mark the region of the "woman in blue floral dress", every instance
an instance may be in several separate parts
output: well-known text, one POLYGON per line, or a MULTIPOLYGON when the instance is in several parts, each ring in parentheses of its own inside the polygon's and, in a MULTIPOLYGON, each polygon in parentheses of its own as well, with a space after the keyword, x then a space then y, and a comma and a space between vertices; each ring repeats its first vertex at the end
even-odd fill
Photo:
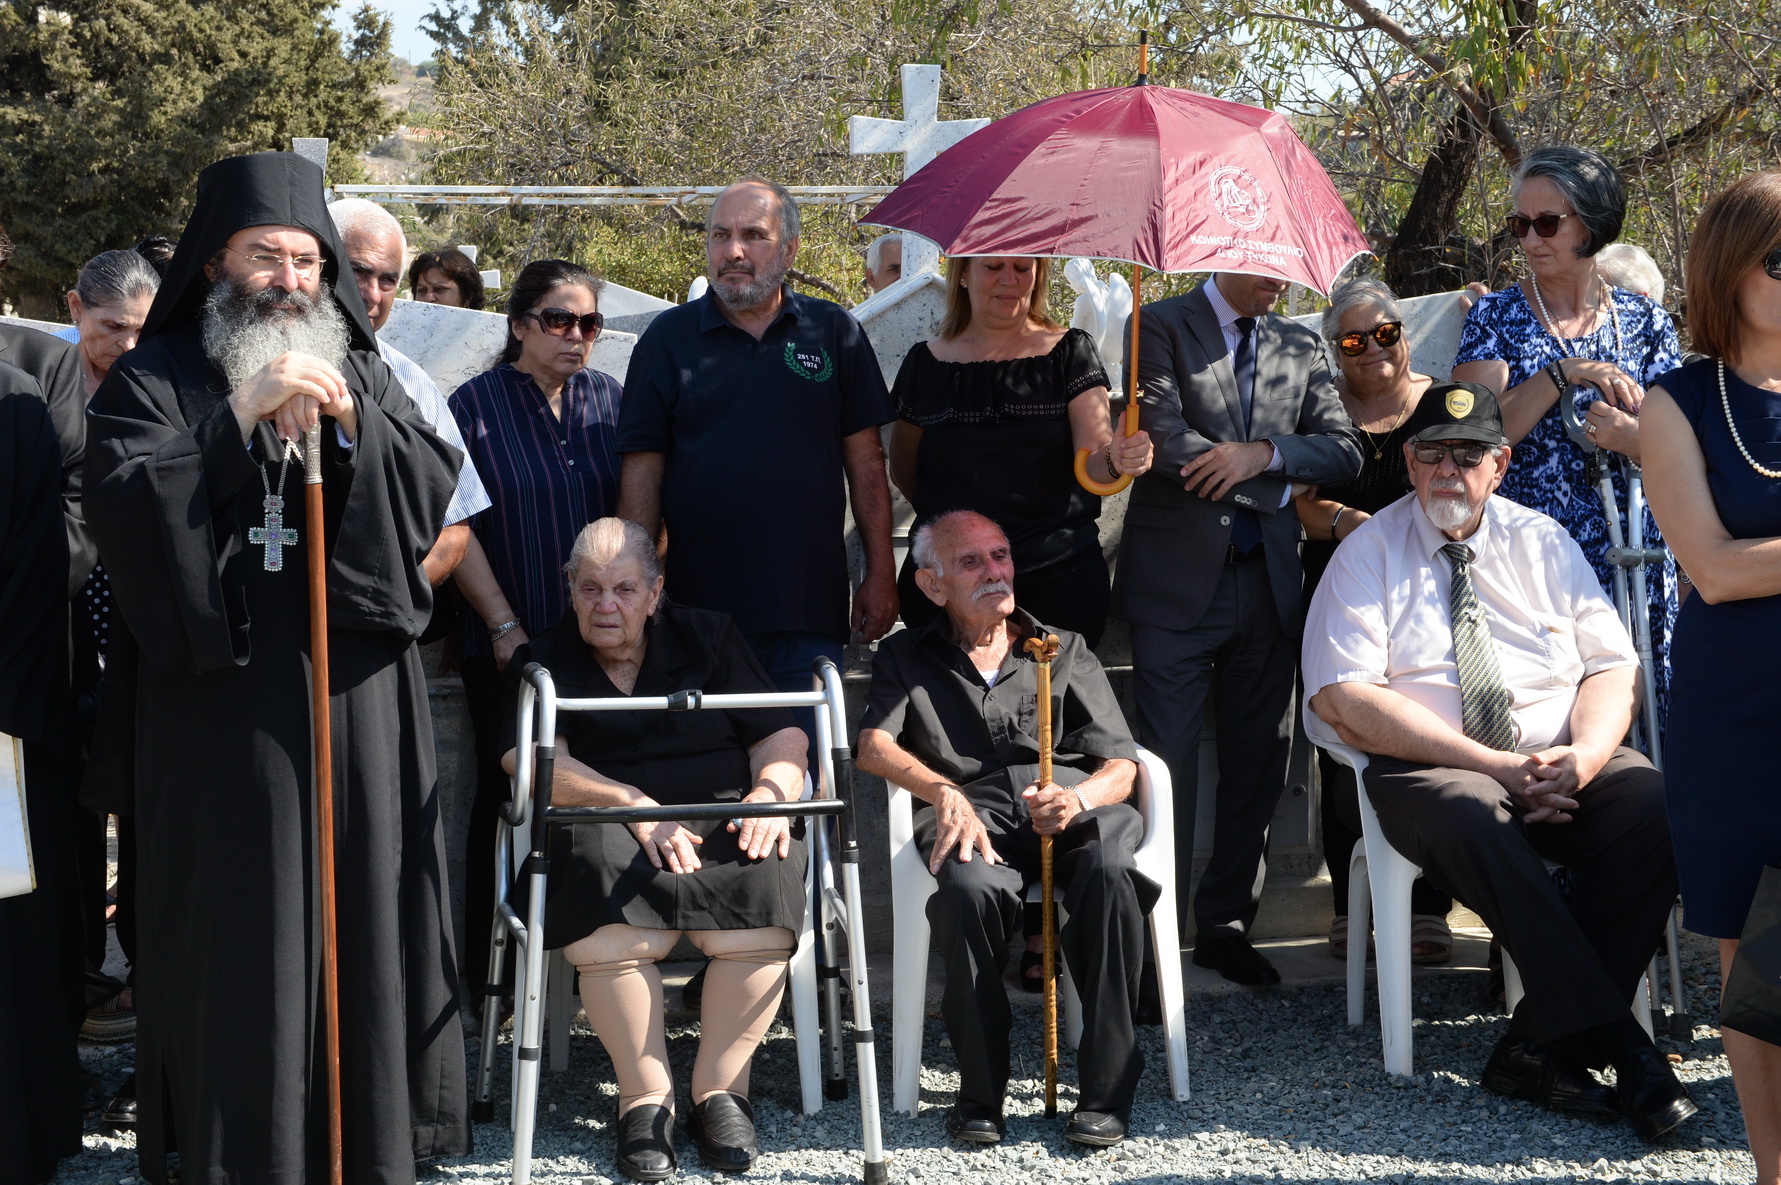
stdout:
MULTIPOLYGON (((1587 455, 1567 434, 1558 403, 1561 389, 1577 400, 1590 436, 1611 455, 1640 460, 1637 412, 1645 388, 1682 363, 1678 337, 1669 313, 1650 299, 1609 286, 1596 269, 1595 253, 1618 236, 1624 219, 1624 188, 1616 169, 1596 151, 1554 146, 1529 153, 1516 175, 1509 230, 1520 241, 1530 275, 1518 284, 1480 298, 1467 315, 1452 378, 1482 383, 1497 391, 1514 457, 1498 494, 1548 515, 1564 525, 1594 566, 1605 591, 1612 593, 1608 527, 1597 489, 1587 479, 1587 455)), ((1646 570, 1660 720, 1668 700, 1670 632, 1678 605, 1675 563, 1666 555, 1665 564, 1646 570)), ((1620 509, 1626 506, 1626 486, 1621 464, 1609 464, 1620 509)), ((1655 520, 1646 512, 1643 536, 1647 546, 1662 546, 1655 520)))

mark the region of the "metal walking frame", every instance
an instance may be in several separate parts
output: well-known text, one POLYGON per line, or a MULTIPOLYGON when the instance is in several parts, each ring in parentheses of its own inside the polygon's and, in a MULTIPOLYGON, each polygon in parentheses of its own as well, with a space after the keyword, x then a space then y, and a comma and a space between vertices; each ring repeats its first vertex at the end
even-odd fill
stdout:
POLYGON ((830 1099, 846 1098, 841 987, 844 973, 848 980, 862 1123, 863 1177, 866 1185, 887 1185, 888 1173, 880 1129, 875 1050, 868 987, 858 848, 851 795, 843 799, 838 790, 852 785, 853 759, 846 741, 844 694, 840 674, 831 659, 819 658, 813 665, 813 691, 708 695, 693 689, 657 697, 558 698, 550 672, 535 662, 523 669, 516 736, 522 740, 513 793, 496 830, 496 921, 492 929, 473 1115, 477 1122, 493 1121, 493 1071, 507 946, 516 944, 512 1099, 513 1185, 530 1183, 544 1022, 546 977, 543 937, 550 826, 571 823, 625 824, 643 821, 812 816, 808 837, 812 869, 810 910, 816 942, 825 1056, 823 1094, 830 1099), (815 798, 783 803, 715 803, 640 807, 553 807, 551 801, 558 711, 681 711, 770 708, 814 708, 820 784, 815 798), (530 841, 516 876, 513 866, 514 840, 521 835, 530 841), (831 858, 839 855, 840 887, 836 888, 831 858), (522 920, 514 905, 521 900, 527 915, 522 920))
MULTIPOLYGON (((1636 747, 1641 740, 1654 766, 1664 768, 1655 675, 1655 650, 1651 629, 1647 567, 1666 563, 1666 549, 1644 546, 1645 499, 1641 466, 1629 457, 1604 451, 1589 433, 1576 403, 1574 383, 1561 394, 1558 402, 1568 437, 1587 455, 1586 478, 1600 497, 1610 545, 1605 557, 1612 568, 1612 591, 1615 607, 1633 639, 1640 666, 1643 713, 1633 723, 1633 740, 1636 747), (1628 491, 1624 516, 1614 490, 1612 465, 1618 463, 1628 491)), ((1684 1005, 1677 921, 1672 908, 1666 935, 1671 1011, 1667 1027, 1672 1038, 1685 1039, 1692 1036, 1692 1021, 1684 1005)), ((1652 1002, 1655 1023, 1662 1009, 1656 995, 1658 980, 1655 957, 1651 968, 1652 1002)))

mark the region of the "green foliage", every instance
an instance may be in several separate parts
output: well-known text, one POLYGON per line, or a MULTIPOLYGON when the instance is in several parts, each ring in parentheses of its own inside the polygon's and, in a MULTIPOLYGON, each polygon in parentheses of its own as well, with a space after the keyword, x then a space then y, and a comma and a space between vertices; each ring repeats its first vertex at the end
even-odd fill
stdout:
POLYGON ((355 155, 395 124, 375 88, 391 80, 388 20, 368 5, 359 10, 346 37, 328 23, 329 0, 65 0, 55 9, 29 0, 0 1, 0 222, 17 246, 4 274, 7 298, 38 315, 56 310, 82 263, 99 251, 130 245, 149 232, 177 235, 193 200, 198 171, 225 155, 289 147, 291 137, 320 136, 333 140, 329 170, 337 182, 356 177, 355 155))
MULTIPOLYGON (((1130 82, 1136 72, 1135 7, 1059 0, 784 0, 555 0, 534 7, 489 3, 434 12, 441 66, 430 124, 442 144, 433 162, 433 180, 440 184, 580 185, 714 185, 759 172, 791 184, 893 183, 901 177, 901 157, 849 155, 846 121, 852 114, 902 118, 898 66, 914 61, 945 65, 940 118, 996 117, 1057 92, 1130 82)), ((484 261, 511 276, 528 259, 557 254, 584 261, 619 283, 661 295, 679 295, 704 266, 701 207, 497 208, 422 208, 430 228, 415 243, 477 242, 484 261)), ((864 208, 807 206, 798 268, 850 300, 862 295, 860 250, 878 231, 852 225, 864 208)), ((1153 80, 1203 90, 1218 87, 1230 65, 1216 41, 1153 57, 1153 80)))

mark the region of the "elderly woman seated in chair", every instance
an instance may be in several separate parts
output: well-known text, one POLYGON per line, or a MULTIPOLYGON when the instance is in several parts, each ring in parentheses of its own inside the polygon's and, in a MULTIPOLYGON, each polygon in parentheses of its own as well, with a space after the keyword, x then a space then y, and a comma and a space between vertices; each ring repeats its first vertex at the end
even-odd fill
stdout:
MULTIPOLYGON (((803 916, 805 855, 786 818, 688 825, 675 822, 559 825, 552 837, 545 938, 577 968, 585 1013, 611 1057, 618 1084, 617 1168, 636 1181, 662 1181, 676 1172, 673 1132, 675 1092, 665 1045, 662 982, 657 966, 683 934, 710 958, 701 1021, 701 1042, 692 1073, 689 1129, 706 1166, 742 1172, 759 1156, 748 1095, 751 1058, 778 1008, 797 928, 803 916)), ((694 687, 708 693, 757 693, 777 690, 726 615, 668 604, 653 542, 639 524, 605 517, 581 531, 566 566, 573 612, 515 656, 513 671, 534 660, 549 669, 562 697, 658 696, 694 687)), ((561 715, 552 793, 555 806, 605 806, 795 800, 803 789, 807 740, 787 709, 569 712, 561 715)))

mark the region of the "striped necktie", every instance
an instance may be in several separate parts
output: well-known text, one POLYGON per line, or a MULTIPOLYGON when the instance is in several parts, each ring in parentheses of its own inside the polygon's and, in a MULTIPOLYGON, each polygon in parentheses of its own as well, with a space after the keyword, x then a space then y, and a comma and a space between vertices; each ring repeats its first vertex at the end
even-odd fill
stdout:
POLYGON ((1504 684, 1485 613, 1473 587, 1468 568, 1474 556, 1468 545, 1455 542, 1441 548, 1451 564, 1450 615, 1462 705, 1464 735, 1495 750, 1513 750, 1515 733, 1510 708, 1511 694, 1504 684))

